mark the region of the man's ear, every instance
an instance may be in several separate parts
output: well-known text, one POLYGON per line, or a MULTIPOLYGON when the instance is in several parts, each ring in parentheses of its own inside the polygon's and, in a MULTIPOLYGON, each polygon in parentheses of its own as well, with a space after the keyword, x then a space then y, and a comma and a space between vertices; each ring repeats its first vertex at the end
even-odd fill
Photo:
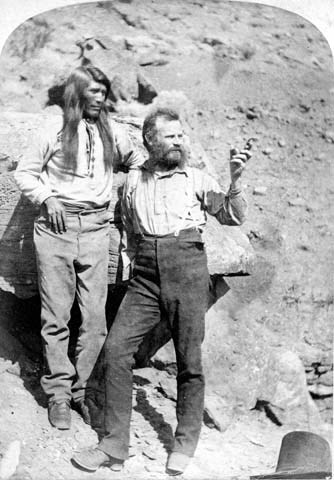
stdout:
POLYGON ((145 134, 144 137, 147 144, 147 145, 151 146, 153 143, 153 135, 148 132, 148 133, 145 134))

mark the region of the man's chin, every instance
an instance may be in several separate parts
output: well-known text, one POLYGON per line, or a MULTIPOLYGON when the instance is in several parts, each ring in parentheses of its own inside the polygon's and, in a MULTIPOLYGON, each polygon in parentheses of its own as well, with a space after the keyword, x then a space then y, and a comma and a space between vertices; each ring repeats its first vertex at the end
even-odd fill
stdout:
POLYGON ((177 151, 172 151, 174 152, 170 152, 165 155, 163 161, 164 165, 168 168, 177 168, 177 167, 181 168, 184 166, 186 158, 183 152, 177 151))
POLYGON ((100 115, 101 109, 90 109, 85 112, 84 113, 84 118, 86 118, 90 120, 94 120, 98 119, 99 115, 100 115))
POLYGON ((178 168, 183 168, 185 164, 185 159, 181 157, 180 159, 170 158, 164 158, 162 161, 161 159, 158 163, 159 165, 160 166, 168 170, 170 170, 178 168))

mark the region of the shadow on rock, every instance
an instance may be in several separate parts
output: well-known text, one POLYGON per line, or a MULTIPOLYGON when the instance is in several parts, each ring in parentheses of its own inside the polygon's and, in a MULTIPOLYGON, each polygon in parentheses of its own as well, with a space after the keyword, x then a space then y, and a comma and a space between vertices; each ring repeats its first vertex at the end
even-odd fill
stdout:
POLYGON ((42 371, 43 355, 40 334, 40 301, 38 296, 23 300, 16 297, 10 293, 0 291, 0 373, 6 371, 18 376, 23 380, 24 386, 33 396, 39 405, 46 406, 46 402, 39 382, 42 371))
POLYGON ((173 440, 173 433, 172 428, 164 419, 163 415, 157 412, 155 408, 151 406, 147 398, 147 395, 144 389, 138 389, 136 397, 137 404, 133 409, 138 412, 149 422, 152 427, 156 432, 160 441, 167 452, 171 451, 173 440))

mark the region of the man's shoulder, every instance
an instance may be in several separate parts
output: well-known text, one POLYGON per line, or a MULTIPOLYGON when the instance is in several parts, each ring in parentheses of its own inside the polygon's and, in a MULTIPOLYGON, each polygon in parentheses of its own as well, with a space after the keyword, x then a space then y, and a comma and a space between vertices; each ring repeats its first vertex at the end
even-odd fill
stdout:
POLYGON ((42 120, 42 129, 44 130, 48 130, 53 133, 54 132, 58 133, 57 132, 62 129, 64 120, 63 115, 59 114, 55 115, 55 114, 51 115, 43 115, 42 120))
POLYGON ((124 134, 128 129, 128 127, 126 123, 119 121, 113 117, 112 117, 109 113, 108 118, 109 125, 113 134, 117 136, 118 135, 124 134))
POLYGON ((194 181, 198 181, 198 180, 203 178, 206 175, 205 172, 197 167, 186 165, 184 169, 188 176, 189 177, 193 179, 194 181))
POLYGON ((51 142, 53 141, 57 141, 61 134, 63 127, 63 115, 48 115, 43 117, 40 128, 39 128, 38 132, 40 136, 42 141, 47 141, 51 142))

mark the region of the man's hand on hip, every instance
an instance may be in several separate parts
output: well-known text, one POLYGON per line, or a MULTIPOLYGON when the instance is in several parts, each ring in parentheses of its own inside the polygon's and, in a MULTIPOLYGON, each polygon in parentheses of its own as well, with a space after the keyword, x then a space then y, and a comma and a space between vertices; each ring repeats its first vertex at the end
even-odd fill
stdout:
POLYGON ((55 197, 49 197, 43 202, 42 206, 44 206, 46 210, 46 215, 52 229, 56 233, 61 233, 65 232, 67 228, 66 217, 66 212, 63 204, 55 197))

